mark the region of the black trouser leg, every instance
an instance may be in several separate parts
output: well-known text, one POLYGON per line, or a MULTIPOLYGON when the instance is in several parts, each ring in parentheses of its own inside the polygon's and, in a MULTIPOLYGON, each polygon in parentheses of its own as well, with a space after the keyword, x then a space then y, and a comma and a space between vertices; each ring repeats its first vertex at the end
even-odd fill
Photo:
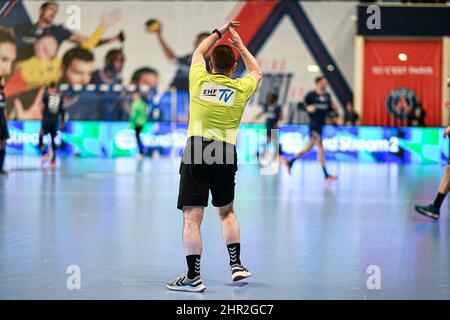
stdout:
POLYGON ((3 145, 3 143, 0 147, 0 171, 2 171, 3 170, 4 162, 6 154, 6 151, 3 145))
POLYGON ((141 130, 142 132, 143 127, 139 126, 136 126, 135 128, 136 138, 140 154, 143 154, 143 147, 142 142, 140 136, 141 130))
POLYGON ((44 134, 44 130, 42 127, 39 133, 39 149, 41 150, 41 154, 44 155, 46 151, 46 149, 43 142, 44 134))
POLYGON ((56 143, 55 145, 56 132, 51 132, 51 144, 53 153, 52 160, 53 161, 55 161, 56 157, 56 143))

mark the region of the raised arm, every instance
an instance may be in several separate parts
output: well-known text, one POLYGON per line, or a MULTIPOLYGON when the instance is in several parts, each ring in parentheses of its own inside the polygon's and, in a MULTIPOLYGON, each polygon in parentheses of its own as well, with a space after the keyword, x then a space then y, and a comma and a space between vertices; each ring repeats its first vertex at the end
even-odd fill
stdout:
POLYGON ((156 32, 157 37, 158 41, 160 44, 167 59, 172 60, 172 61, 176 59, 177 58, 175 53, 173 51, 169 46, 165 40, 162 35, 162 24, 156 32))
MULTIPOLYGON (((205 63, 204 57, 211 49, 219 39, 219 35, 214 31, 210 36, 203 40, 196 49, 193 54, 192 60, 192 64, 197 63, 205 63)), ((240 27, 240 21, 230 21, 224 25, 218 30, 222 36, 226 34, 231 28, 236 28, 240 27)))
POLYGON ((260 110, 256 115, 255 114, 254 121, 256 121, 264 114, 264 110, 260 110))
POLYGON ((229 28, 232 38, 228 40, 239 52, 243 60, 249 75, 254 77, 258 84, 262 77, 262 73, 259 65, 255 58, 246 47, 243 43, 239 35, 231 25, 229 28))
POLYGON ((112 42, 123 39, 123 33, 120 33, 115 36, 110 37, 106 38, 101 38, 108 28, 117 23, 121 18, 121 12, 118 10, 114 10, 108 14, 104 13, 102 15, 102 20, 100 24, 92 35, 88 37, 83 35, 77 34, 73 34, 69 39, 74 42, 80 44, 84 48, 91 51, 94 47, 112 42))

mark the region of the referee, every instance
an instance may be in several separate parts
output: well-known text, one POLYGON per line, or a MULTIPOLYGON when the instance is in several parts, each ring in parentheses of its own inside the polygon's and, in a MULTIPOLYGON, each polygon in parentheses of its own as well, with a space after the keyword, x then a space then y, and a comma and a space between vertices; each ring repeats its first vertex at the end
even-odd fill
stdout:
POLYGON ((219 29, 215 29, 210 36, 203 40, 193 54, 189 75, 190 115, 187 142, 180 168, 180 184, 177 208, 183 211, 183 244, 187 262, 187 272, 166 284, 168 289, 181 291, 200 292, 206 288, 200 275, 200 262, 202 247, 200 228, 205 208, 208 204, 209 191, 211 191, 213 206, 217 207, 217 212, 221 222, 223 239, 228 250, 230 260, 231 278, 236 281, 249 277, 251 273, 240 262, 240 234, 239 227, 233 207, 235 188, 235 174, 237 170, 236 140, 237 132, 245 106, 257 87, 262 75, 261 71, 256 60, 245 46, 235 29, 241 25, 238 21, 231 21, 219 29), (204 57, 221 37, 227 32, 231 33, 230 44, 238 50, 248 71, 248 75, 242 78, 231 79, 236 67, 236 55, 229 45, 218 45, 212 50, 210 65, 212 73, 207 72, 204 57))

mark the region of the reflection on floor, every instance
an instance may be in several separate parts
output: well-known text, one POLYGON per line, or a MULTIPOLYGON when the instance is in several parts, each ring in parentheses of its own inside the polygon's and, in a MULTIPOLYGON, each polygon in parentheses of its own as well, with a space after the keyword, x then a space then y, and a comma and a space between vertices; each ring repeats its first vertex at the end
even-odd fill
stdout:
POLYGON ((243 262, 255 275, 243 283, 232 285, 226 249, 222 243, 219 222, 212 207, 207 207, 202 231, 204 246, 201 272, 208 290, 202 294, 176 293, 165 289, 164 283, 185 270, 185 260, 181 244, 182 218, 176 207, 178 184, 178 164, 170 160, 100 159, 64 159, 55 170, 41 169, 37 159, 9 157, 10 177, 0 177, 0 299, 316 299, 450 299, 450 243, 448 206, 444 203, 441 221, 434 222, 413 212, 413 204, 431 202, 444 167, 438 166, 413 166, 337 163, 329 164, 329 171, 339 175, 339 180, 330 186, 324 184, 321 170, 316 162, 297 162, 290 177, 284 169, 274 175, 262 175, 256 165, 240 165, 237 177, 237 195, 235 207, 241 225, 243 262), (68 266, 80 266, 81 290, 67 290, 68 266), (368 286, 379 270, 381 289, 371 290, 368 286))

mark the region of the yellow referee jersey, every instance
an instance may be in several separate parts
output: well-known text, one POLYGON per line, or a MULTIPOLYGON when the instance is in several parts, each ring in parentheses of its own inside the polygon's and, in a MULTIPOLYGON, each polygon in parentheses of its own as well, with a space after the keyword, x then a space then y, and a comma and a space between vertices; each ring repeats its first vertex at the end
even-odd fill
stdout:
POLYGON ((190 109, 190 113, 188 133, 188 137, 195 136, 201 136, 211 139, 224 141, 231 144, 236 144, 237 131, 241 120, 244 109, 248 101, 257 88, 257 81, 251 76, 247 76, 242 78, 232 79, 226 76, 218 74, 209 74, 206 69, 204 63, 196 63, 191 65, 189 75, 190 109))

